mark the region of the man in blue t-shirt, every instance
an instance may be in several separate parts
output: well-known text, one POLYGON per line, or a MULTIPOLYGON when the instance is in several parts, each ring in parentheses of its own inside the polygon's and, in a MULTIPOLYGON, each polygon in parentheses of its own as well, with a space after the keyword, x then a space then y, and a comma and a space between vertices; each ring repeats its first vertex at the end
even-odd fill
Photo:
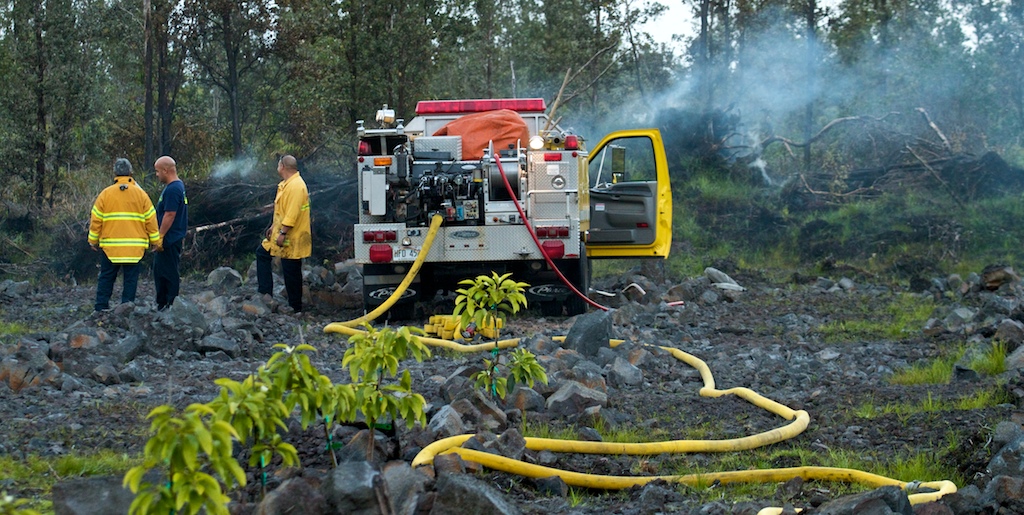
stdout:
POLYGON ((175 161, 170 156, 161 156, 155 163, 156 178, 165 186, 156 205, 156 213, 162 247, 156 254, 154 262, 154 273, 157 310, 163 310, 170 306, 179 292, 180 284, 179 267, 183 241, 187 228, 187 199, 183 182, 178 178, 175 161))

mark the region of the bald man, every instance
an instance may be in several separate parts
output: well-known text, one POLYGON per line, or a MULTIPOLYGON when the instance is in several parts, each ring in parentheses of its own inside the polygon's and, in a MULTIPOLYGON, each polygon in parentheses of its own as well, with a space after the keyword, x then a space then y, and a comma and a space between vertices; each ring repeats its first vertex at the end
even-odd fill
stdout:
POLYGON ((297 162, 294 156, 286 155, 279 160, 277 171, 282 180, 278 186, 274 204, 273 222, 262 243, 256 250, 258 293, 273 295, 272 259, 276 257, 280 258, 283 278, 289 305, 289 309, 297 313, 303 311, 302 296, 302 259, 311 256, 311 222, 308 189, 297 168, 297 162))
POLYGON ((187 230, 187 199, 183 182, 178 177, 175 161, 169 156, 162 156, 156 160, 154 167, 157 179, 165 186, 156 205, 156 213, 163 249, 156 253, 153 271, 155 285, 157 309, 162 311, 172 305, 180 290, 180 274, 179 269, 184 237, 187 230))

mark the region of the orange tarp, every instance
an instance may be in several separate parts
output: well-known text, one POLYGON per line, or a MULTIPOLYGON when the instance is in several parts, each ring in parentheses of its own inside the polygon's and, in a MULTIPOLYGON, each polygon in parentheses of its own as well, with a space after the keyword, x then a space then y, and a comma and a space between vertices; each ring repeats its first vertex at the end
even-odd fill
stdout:
POLYGON ((462 136, 462 160, 480 159, 483 155, 484 150, 493 139, 495 151, 507 149, 518 144, 525 146, 530 136, 528 128, 524 120, 514 110, 497 110, 466 115, 448 123, 435 132, 432 136, 462 136))

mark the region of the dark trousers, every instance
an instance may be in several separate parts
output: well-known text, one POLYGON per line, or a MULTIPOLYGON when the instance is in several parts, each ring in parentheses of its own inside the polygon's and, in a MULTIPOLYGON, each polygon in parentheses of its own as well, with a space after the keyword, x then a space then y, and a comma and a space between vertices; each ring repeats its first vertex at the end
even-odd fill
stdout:
POLYGON ((180 289, 180 276, 179 269, 183 240, 179 240, 172 243, 164 243, 162 252, 154 253, 153 277, 154 275, 157 309, 162 310, 171 305, 178 294, 180 289))
POLYGON ((104 252, 100 251, 100 267, 94 309, 98 311, 109 309, 109 302, 112 295, 114 284, 119 271, 122 271, 122 290, 121 303, 134 302, 138 283, 138 279, 141 267, 137 264, 115 264, 111 262, 104 252))
MULTIPOLYGON (((302 260, 281 258, 282 275, 289 304, 296 312, 302 311, 302 260)), ((258 292, 262 294, 273 294, 272 255, 259 244, 256 253, 258 292)))

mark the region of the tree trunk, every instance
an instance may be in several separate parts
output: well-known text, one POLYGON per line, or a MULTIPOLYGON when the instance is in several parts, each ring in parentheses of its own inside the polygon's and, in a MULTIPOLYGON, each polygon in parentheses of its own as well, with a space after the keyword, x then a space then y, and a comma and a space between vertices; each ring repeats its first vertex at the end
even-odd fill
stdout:
POLYGON ((144 100, 144 156, 142 166, 146 171, 155 162, 154 149, 155 136, 154 125, 154 96, 153 92, 154 80, 154 52, 152 8, 151 0, 144 0, 143 6, 144 26, 144 60, 143 64, 144 100))
POLYGON ((34 142, 34 196, 37 206, 42 206, 45 198, 45 185, 47 173, 46 166, 46 145, 47 123, 45 81, 46 75, 46 51, 43 36, 44 17, 42 12, 43 6, 37 3, 34 7, 33 17, 35 18, 34 29, 36 77, 36 82, 34 90, 36 104, 34 142))

